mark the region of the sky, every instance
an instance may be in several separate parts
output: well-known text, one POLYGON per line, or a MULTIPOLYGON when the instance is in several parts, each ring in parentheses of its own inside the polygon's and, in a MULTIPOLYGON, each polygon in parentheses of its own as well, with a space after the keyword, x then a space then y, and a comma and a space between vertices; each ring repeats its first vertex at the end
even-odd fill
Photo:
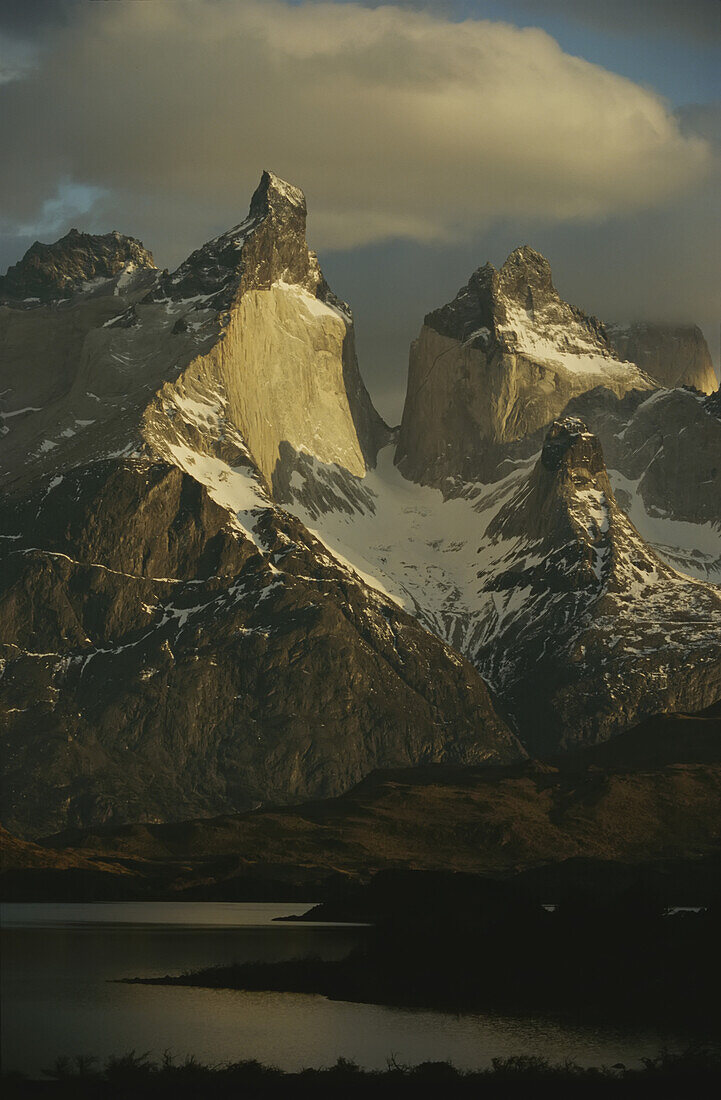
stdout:
POLYGON ((393 424, 401 418, 409 344, 427 312, 447 301, 487 259, 498 266, 515 247, 528 242, 548 257, 563 297, 603 319, 698 322, 710 343, 718 374, 721 277, 721 4, 716 0, 452 0, 386 4, 321 0, 0 0, 0 272, 19 258, 34 240, 54 241, 72 226, 92 232, 120 231, 142 239, 161 267, 175 267, 195 247, 241 220, 264 167, 302 187, 309 203, 308 236, 332 288, 353 306, 361 370, 380 412, 393 424))

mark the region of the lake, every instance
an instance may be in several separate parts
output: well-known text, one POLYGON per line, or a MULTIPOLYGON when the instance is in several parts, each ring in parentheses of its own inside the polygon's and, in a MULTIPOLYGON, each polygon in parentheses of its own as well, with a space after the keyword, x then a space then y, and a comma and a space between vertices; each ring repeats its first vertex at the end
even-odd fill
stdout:
POLYGON ((275 917, 305 913, 311 904, 229 903, 144 903, 6 904, 0 906, 2 929, 2 1052, 4 1068, 38 1076, 60 1056, 80 1054, 97 1056, 150 1051, 157 1059, 167 1050, 180 1060, 188 1053, 209 1064, 251 1058, 289 1070, 333 1064, 340 1055, 368 1068, 385 1068, 388 1057, 409 1065, 429 1060, 449 1060, 461 1068, 481 1068, 500 1055, 537 1054, 559 1061, 570 1058, 587 1065, 638 1064, 643 1056, 655 1056, 664 1044, 671 1050, 684 1049, 684 1038, 659 1031, 589 1027, 532 1018, 512 1018, 489 1014, 458 1015, 333 1001, 320 996, 118 984, 114 979, 141 976, 158 976, 210 965, 249 961, 274 961, 312 954, 328 959, 343 957, 364 932, 356 926, 272 923, 275 917))

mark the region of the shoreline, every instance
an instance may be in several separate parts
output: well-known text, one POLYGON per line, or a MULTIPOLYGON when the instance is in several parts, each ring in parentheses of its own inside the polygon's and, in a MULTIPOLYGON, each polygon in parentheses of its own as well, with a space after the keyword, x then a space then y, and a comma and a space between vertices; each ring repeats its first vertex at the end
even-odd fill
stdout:
POLYGON ((362 942, 343 959, 329 960, 310 955, 274 962, 247 962, 205 967, 173 975, 116 979, 122 984, 133 984, 317 995, 335 1001, 463 1015, 493 1013, 596 1025, 650 1026, 675 1029, 681 1036, 707 1041, 721 1032, 721 1012, 716 995, 718 984, 712 957, 719 926, 715 914, 683 912, 654 919, 622 914, 600 940, 599 925, 612 919, 608 913, 590 919, 587 915, 527 911, 499 916, 510 924, 510 933, 505 940, 498 926, 485 929, 438 919, 412 927, 390 921, 369 929, 362 942), (498 955, 495 962, 473 942, 486 932, 498 955))

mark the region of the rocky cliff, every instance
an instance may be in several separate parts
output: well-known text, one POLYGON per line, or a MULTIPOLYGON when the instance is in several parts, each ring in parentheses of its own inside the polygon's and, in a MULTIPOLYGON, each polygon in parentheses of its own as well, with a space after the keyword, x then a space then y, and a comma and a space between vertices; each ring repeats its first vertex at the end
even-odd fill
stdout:
POLYGON ((194 374, 209 376, 224 391, 229 417, 246 442, 267 483, 277 489, 290 476, 289 453, 307 451, 326 463, 335 463, 361 477, 374 462, 378 447, 388 440, 388 430, 373 407, 359 373, 355 352, 351 310, 328 287, 315 256, 305 242, 306 206, 302 191, 265 172, 252 199, 247 220, 194 253, 172 276, 164 277, 147 299, 162 302, 170 312, 183 311, 174 327, 201 330, 208 310, 220 316, 221 337, 201 362, 190 363, 194 374), (183 310, 186 302, 193 303, 189 314, 183 310))
POLYGON ((621 400, 605 389, 594 390, 571 401, 566 410, 587 420, 601 440, 617 500, 645 539, 665 562, 695 577, 721 584, 721 421, 714 414, 714 396, 704 399, 697 391, 684 388, 656 390, 652 395, 633 393, 621 400))
POLYGON ((168 464, 115 461, 74 469, 56 486, 40 488, 4 520, 16 534, 6 541, 0 621, 3 642, 3 819, 24 832, 51 831, 66 824, 126 820, 166 820, 339 793, 375 767, 429 761, 473 762, 514 758, 521 750, 494 712, 485 685, 471 665, 327 555, 299 522, 259 500, 244 532, 199 482, 168 464))
POLYGON ((641 322, 635 322, 628 325, 605 325, 606 332, 611 344, 620 358, 632 361, 662 387, 669 388, 684 386, 693 387, 703 393, 711 394, 718 386, 708 345, 699 327, 695 325, 675 325, 641 322))
POLYGON ((721 696, 721 591, 675 572, 648 547, 617 502, 605 466, 600 442, 579 419, 565 418, 552 424, 538 461, 488 524, 481 574, 483 592, 487 594, 486 627, 475 654, 474 661, 514 711, 530 750, 544 749, 558 739, 562 745, 600 741, 647 713, 707 707, 721 696))
POLYGON ((408 391, 396 459, 402 472, 413 480, 438 486, 446 497, 466 495, 477 482, 496 483, 540 451, 550 420, 563 415, 580 416, 601 440, 614 487, 640 533, 667 562, 700 579, 721 580, 721 427, 713 413, 713 396, 704 403, 702 391, 716 385, 707 346, 697 326, 607 326, 562 301, 553 287, 549 265, 541 255, 526 247, 515 251, 498 272, 489 264, 478 270, 451 303, 427 315, 420 337, 411 348, 408 391))
POLYGON ((651 390, 655 383, 632 363, 619 361, 599 321, 563 301, 554 288, 548 261, 528 245, 513 252, 498 272, 490 263, 477 270, 451 303, 426 315, 418 339, 411 345, 407 392, 396 459, 404 475, 416 481, 443 486, 447 481, 485 479, 493 472, 504 449, 543 432, 574 396, 601 385, 620 396, 635 389, 651 390))
MULTIPOLYGON (((439 489, 411 484, 393 465, 391 447, 382 453, 378 468, 363 479, 366 496, 350 513, 339 506, 318 513, 300 485, 291 508, 319 533, 329 550, 355 568, 471 661, 489 683, 528 750, 535 753, 604 739, 647 715, 687 706, 697 710, 721 697, 721 596, 718 588, 676 571, 672 557, 695 562, 699 578, 706 579, 713 570, 713 545, 720 529, 708 521, 709 554, 696 550, 704 524, 675 522, 685 531, 686 547, 661 555, 642 536, 623 508, 653 522, 659 538, 674 529, 674 521, 655 517, 632 482, 606 470, 600 441, 576 416, 552 425, 541 451, 529 459, 515 462, 507 474, 490 483, 467 483, 463 491, 446 498, 439 489)), ((693 412, 714 423, 695 395, 682 390, 693 412)), ((654 468, 648 454, 641 460, 641 476, 654 485, 654 468)), ((673 453, 657 459, 670 471, 673 453)), ((639 426, 648 411, 637 406, 639 426)))
MULTIPOLYGON (((174 273, 153 273, 152 281, 121 278, 80 295, 52 310, 0 309, 0 326, 9 385, 4 390, 4 424, 13 431, 6 443, 3 467, 10 480, 23 482, 59 464, 59 446, 73 463, 84 455, 121 450, 166 456, 182 434, 176 413, 189 392, 200 392, 206 406, 203 432, 190 405, 186 410, 194 448, 217 450, 218 432, 241 436, 266 484, 279 490, 290 479, 296 454, 308 453, 360 476, 374 463, 378 447, 388 439, 388 430, 374 409, 357 368, 351 311, 331 292, 305 239, 306 206, 302 192, 266 171, 252 199, 248 219, 193 253, 174 273), (164 393, 148 412, 149 393, 164 393), (69 453, 63 441, 80 435, 69 453), (19 457, 30 453, 29 467, 19 457)), ((103 252, 105 238, 93 238, 97 243, 84 248, 87 268, 74 272, 77 277, 95 270, 95 255, 103 252)))

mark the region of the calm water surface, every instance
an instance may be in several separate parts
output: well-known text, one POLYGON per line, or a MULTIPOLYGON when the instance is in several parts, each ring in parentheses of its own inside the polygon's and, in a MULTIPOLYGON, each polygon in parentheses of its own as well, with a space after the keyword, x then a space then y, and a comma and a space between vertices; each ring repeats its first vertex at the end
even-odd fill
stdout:
POLYGON ((112 903, 104 904, 7 904, 0 906, 2 929, 2 1052, 4 1069, 18 1069, 37 1076, 60 1055, 87 1054, 102 1057, 134 1050, 160 1057, 166 1049, 181 1059, 188 1054, 210 1063, 251 1058, 289 1070, 332 1064, 341 1055, 369 1068, 384 1068, 389 1056, 410 1064, 444 1058, 465 1069, 488 1065, 493 1057, 536 1053, 556 1060, 572 1058, 583 1064, 638 1063, 644 1055, 655 1056, 663 1045, 682 1050, 685 1039, 657 1031, 637 1031, 590 1028, 533 1019, 480 1014, 462 1016, 332 1001, 319 996, 115 984, 111 979, 177 973, 202 966, 252 960, 272 961, 313 954, 329 959, 342 957, 358 942, 363 930, 349 926, 273 924, 274 917, 305 912, 310 905, 247 903, 112 903))

